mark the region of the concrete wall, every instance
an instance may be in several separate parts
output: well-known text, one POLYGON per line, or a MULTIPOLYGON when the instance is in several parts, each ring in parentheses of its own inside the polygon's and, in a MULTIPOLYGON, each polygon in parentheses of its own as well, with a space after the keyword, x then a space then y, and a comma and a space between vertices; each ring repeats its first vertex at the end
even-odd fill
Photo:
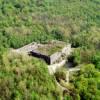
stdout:
POLYGON ((56 71, 65 65, 66 61, 67 60, 63 60, 60 62, 55 64, 49 65, 48 66, 49 73, 52 75, 52 74, 56 73, 56 71))
POLYGON ((71 45, 70 44, 68 45, 61 50, 61 52, 57 52, 53 54, 50 56, 44 55, 39 53, 35 51, 30 51, 30 54, 35 57, 44 59, 46 62, 46 63, 50 65, 50 64, 54 64, 57 60, 59 60, 62 55, 66 55, 67 56, 72 52, 71 49, 71 45))
POLYGON ((51 62, 50 60, 51 64, 53 64, 58 60, 59 60, 62 55, 65 54, 63 55, 67 56, 72 52, 71 49, 71 45, 70 44, 68 45, 61 50, 61 52, 57 52, 50 56, 50 58, 51 62))
POLYGON ((58 52, 54 53, 54 54, 50 56, 50 63, 53 64, 61 57, 61 52, 58 52))
POLYGON ((66 56, 70 55, 71 51, 72 53, 71 44, 68 44, 67 46, 62 49, 62 53, 66 55, 66 56))

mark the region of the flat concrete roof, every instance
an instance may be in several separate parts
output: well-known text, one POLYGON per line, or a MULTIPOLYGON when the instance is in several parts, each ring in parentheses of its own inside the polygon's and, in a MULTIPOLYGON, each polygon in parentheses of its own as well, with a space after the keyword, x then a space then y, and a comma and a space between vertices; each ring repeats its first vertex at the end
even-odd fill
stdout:
POLYGON ((41 44, 34 42, 33 42, 18 49, 15 50, 18 52, 23 52, 28 53, 32 51, 45 55, 49 56, 55 53, 56 52, 58 52, 62 50, 66 45, 66 43, 61 41, 53 40, 45 44, 41 44))

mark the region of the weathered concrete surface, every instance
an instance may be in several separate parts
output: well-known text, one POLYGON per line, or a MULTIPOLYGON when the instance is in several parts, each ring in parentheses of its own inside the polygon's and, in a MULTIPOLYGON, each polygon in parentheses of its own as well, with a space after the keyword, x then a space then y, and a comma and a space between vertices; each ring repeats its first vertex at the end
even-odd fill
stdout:
POLYGON ((50 56, 50 63, 53 64, 59 59, 60 59, 60 58, 62 54, 61 52, 57 52, 53 54, 50 56))
POLYGON ((67 58, 68 54, 69 56, 72 51, 71 46, 71 44, 66 45, 60 52, 57 52, 51 55, 50 58, 51 64, 54 64, 58 59, 59 61, 62 56, 66 56, 67 58))
POLYGON ((72 51, 71 44, 68 44, 67 46, 62 49, 62 53, 68 56, 69 55, 70 55, 73 50, 72 51))
MULTIPOLYGON (((65 65, 67 56, 69 56, 72 52, 73 51, 71 47, 71 44, 68 45, 62 49, 62 51, 59 55, 61 56, 63 54, 66 55, 66 58, 58 63, 54 64, 48 66, 49 73, 52 74, 53 74, 59 69, 65 65), (60 55, 60 54, 61 54, 61 55, 60 55)), ((55 55, 55 57, 56 57, 56 56, 55 55)), ((53 57, 52 56, 52 58, 53 58, 53 57)))
MULTIPOLYGON (((35 57, 44 59, 45 60, 47 64, 52 65, 50 64, 54 64, 61 61, 62 60, 62 56, 65 57, 63 56, 68 56, 71 52, 72 51, 71 46, 71 44, 66 45, 65 43, 63 48, 61 48, 60 52, 59 50, 50 55, 48 55, 42 52, 43 50, 42 51, 38 49, 40 48, 38 47, 45 48, 45 46, 49 45, 47 46, 49 46, 53 45, 54 47, 54 44, 53 43, 51 44, 41 44, 34 42, 31 43, 22 47, 18 49, 12 50, 15 52, 19 53, 23 53, 30 54, 35 57)), ((53 42, 56 43, 57 44, 58 42, 58 44, 63 42, 59 41, 55 41, 57 42, 53 42)), ((48 52, 48 49, 47 50, 48 52)), ((45 50, 44 51, 45 53, 45 50)))
POLYGON ((69 69, 69 72, 76 72, 80 70, 80 68, 78 66, 77 68, 73 68, 69 69))
POLYGON ((33 50, 36 50, 40 44, 38 44, 34 42, 31 43, 20 48, 15 50, 16 52, 20 53, 25 52, 23 53, 28 53, 33 50))
POLYGON ((48 66, 49 73, 52 75, 53 74, 59 69, 64 66, 64 65, 66 62, 66 60, 64 60, 59 63, 51 65, 48 66))
POLYGON ((80 68, 78 67, 76 68, 69 68, 67 72, 66 70, 66 83, 69 84, 69 82, 70 72, 75 72, 80 71, 80 68))

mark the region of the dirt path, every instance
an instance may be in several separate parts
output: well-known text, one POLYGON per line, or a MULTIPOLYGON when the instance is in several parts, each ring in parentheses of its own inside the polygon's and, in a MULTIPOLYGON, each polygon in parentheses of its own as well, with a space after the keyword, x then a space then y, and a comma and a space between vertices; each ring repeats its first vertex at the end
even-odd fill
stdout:
POLYGON ((66 81, 68 85, 69 83, 70 72, 76 72, 80 70, 79 66, 78 68, 69 68, 68 72, 67 70, 66 73, 66 81))

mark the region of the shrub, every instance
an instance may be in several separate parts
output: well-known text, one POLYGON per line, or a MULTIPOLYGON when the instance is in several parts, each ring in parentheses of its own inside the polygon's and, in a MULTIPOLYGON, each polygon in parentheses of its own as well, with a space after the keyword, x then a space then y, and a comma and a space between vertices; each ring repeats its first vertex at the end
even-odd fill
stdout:
POLYGON ((23 99, 25 100, 30 99, 34 99, 32 98, 44 100, 44 98, 46 99, 51 98, 55 100, 57 98, 61 97, 61 93, 56 85, 53 77, 49 75, 48 70, 46 64, 42 61, 35 58, 28 57, 27 55, 22 55, 10 53, 7 53, 2 56, 2 63, 0 63, 0 96, 1 99, 23 99))

